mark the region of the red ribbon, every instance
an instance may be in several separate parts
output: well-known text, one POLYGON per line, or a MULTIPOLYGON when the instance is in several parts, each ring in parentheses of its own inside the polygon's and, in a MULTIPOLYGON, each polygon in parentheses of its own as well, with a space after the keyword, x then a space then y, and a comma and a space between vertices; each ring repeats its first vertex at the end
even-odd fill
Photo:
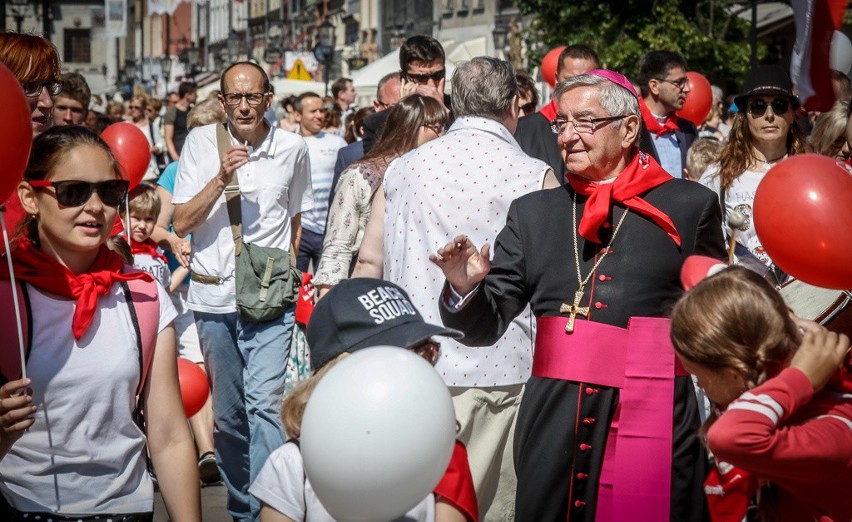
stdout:
MULTIPOLYGON (((72 329, 75 339, 79 340, 93 320, 97 306, 98 297, 107 294, 115 282, 136 279, 154 280, 149 274, 142 272, 125 274, 121 272, 124 262, 119 255, 102 245, 89 271, 77 275, 53 258, 36 248, 29 240, 21 239, 11 253, 16 277, 45 292, 76 300, 76 306, 72 322, 72 329)), ((8 266, 4 261, 0 266, 0 278, 9 278, 8 266)))
POLYGON ((133 255, 140 254, 146 254, 155 259, 159 259, 166 263, 168 262, 166 257, 158 249, 156 244, 149 238, 142 242, 132 242, 131 247, 131 251, 133 255))
POLYGON ((639 98, 640 109, 643 121, 648 131, 653 133, 658 137, 667 132, 672 132, 680 130, 680 129, 677 123, 677 118, 673 112, 667 116, 665 121, 662 125, 655 116, 651 112, 642 98, 639 98))
POLYGON ((579 226, 579 233, 583 238, 600 244, 599 230, 610 214, 612 201, 621 203, 630 209, 651 219, 667 233, 677 245, 681 246, 681 239, 671 219, 663 212, 638 196, 673 179, 654 159, 640 151, 612 183, 593 182, 570 173, 565 174, 567 181, 578 194, 589 196, 579 226))

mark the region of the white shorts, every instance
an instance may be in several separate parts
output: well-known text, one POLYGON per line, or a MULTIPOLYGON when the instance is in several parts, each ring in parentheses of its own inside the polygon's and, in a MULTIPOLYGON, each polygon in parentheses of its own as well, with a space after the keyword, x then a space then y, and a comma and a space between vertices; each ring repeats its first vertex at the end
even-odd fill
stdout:
POLYGON ((187 302, 188 284, 182 284, 170 295, 178 314, 174 321, 177 339, 177 348, 178 356, 189 360, 195 363, 204 363, 203 358, 193 313, 187 306, 187 302))

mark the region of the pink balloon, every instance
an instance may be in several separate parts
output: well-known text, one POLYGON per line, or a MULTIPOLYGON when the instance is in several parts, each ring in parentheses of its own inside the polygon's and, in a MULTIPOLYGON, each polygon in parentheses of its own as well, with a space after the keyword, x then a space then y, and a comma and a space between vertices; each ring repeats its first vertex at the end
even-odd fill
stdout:
POLYGON ((14 191, 18 184, 22 180, 28 161, 32 144, 32 131, 31 112, 26 97, 20 84, 14 75, 4 64, 0 63, 0 99, 3 99, 3 122, 0 126, 0 163, 3 167, 0 177, 0 202, 5 201, 14 191))
POLYGON ((120 122, 108 126, 100 136, 108 144, 121 168, 123 178, 130 180, 130 189, 135 188, 142 180, 148 168, 151 159, 150 144, 141 129, 129 122, 120 122))
POLYGON ((852 181, 852 175, 832 158, 815 154, 802 154, 786 159, 769 170, 757 188, 753 208, 755 229, 766 252, 776 265, 789 274, 805 282, 816 286, 845 290, 852 289, 852 181))

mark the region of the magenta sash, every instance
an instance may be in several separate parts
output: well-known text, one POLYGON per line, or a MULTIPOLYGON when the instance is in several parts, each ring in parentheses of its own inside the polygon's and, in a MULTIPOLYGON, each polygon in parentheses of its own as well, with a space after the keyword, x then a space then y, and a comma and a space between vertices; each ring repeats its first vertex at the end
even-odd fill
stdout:
POLYGON ((670 506, 674 380, 675 375, 686 375, 676 358, 670 341, 668 318, 631 317, 627 329, 584 320, 576 321, 573 334, 565 333, 566 317, 539 317, 532 374, 535 376, 595 384, 620 388, 620 398, 609 430, 599 486, 596 518, 598 522, 633 520, 669 521, 670 506))

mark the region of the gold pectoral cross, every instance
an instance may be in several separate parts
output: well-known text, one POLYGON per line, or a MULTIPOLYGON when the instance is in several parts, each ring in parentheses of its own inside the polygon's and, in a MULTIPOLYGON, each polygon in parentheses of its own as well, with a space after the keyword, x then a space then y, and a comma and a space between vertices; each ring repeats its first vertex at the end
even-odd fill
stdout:
POLYGON ((589 307, 580 307, 579 305, 584 293, 584 287, 582 286, 575 292, 574 301, 570 306, 567 304, 563 303, 560 308, 560 314, 570 314, 565 329, 566 333, 572 333, 574 328, 575 316, 580 315, 587 318, 589 313, 589 307))

